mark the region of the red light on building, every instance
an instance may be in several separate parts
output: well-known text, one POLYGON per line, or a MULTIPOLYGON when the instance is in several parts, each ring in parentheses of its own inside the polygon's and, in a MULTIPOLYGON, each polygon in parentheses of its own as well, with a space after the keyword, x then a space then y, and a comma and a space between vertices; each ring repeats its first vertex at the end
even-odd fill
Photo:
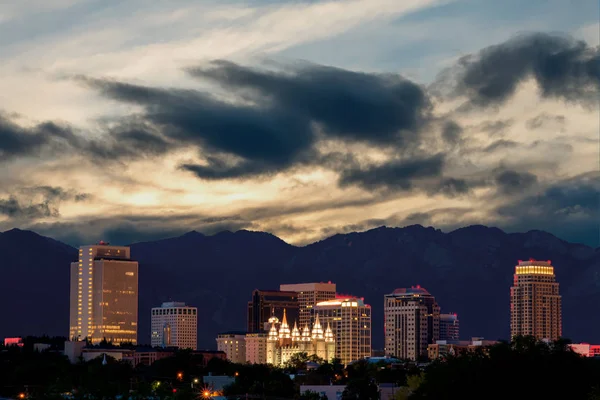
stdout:
POLYGON ((14 338, 5 338, 4 341, 4 345, 5 347, 14 346, 23 347, 23 345, 22 338, 18 337, 14 338))
POLYGON ((172 391, 173 393, 177 393, 177 389, 173 388, 172 391))

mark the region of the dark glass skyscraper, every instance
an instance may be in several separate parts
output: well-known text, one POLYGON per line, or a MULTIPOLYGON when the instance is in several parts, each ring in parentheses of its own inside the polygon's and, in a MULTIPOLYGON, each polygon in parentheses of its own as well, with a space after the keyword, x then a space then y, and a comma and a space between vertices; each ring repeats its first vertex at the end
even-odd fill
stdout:
POLYGON ((248 333, 268 332, 269 328, 264 326, 271 317, 275 317, 281 322, 283 318, 283 311, 286 310, 287 316, 287 320, 292 324, 299 321, 299 309, 298 296, 297 292, 273 290, 253 290, 252 299, 248 304, 248 311, 247 315, 248 325, 248 333))

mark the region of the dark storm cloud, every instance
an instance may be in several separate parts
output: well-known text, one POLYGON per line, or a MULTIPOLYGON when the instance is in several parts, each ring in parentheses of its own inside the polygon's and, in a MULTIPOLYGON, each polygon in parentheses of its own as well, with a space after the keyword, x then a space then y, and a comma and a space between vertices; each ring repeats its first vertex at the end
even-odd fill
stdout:
POLYGON ((505 194, 514 194, 523 192, 537 183, 537 176, 527 172, 519 172, 511 170, 500 172, 495 178, 495 182, 499 191, 505 194))
POLYGON ((308 65, 293 67, 286 73, 256 70, 225 61, 217 61, 209 68, 189 68, 189 73, 193 76, 201 78, 209 78, 235 91, 248 91, 258 97, 257 101, 266 102, 272 106, 279 105, 323 126, 326 134, 340 138, 382 144, 393 144, 399 146, 415 140, 415 134, 426 120, 431 106, 427 95, 420 86, 397 75, 387 75, 371 74, 318 65, 308 65))
POLYGON ((313 132, 310 128, 310 122, 289 111, 275 106, 269 109, 222 102, 215 99, 206 94, 192 90, 164 89, 151 88, 112 81, 80 78, 86 83, 106 96, 115 100, 141 105, 145 108, 144 117, 166 137, 182 145, 194 145, 214 153, 207 165, 184 165, 183 168, 192 171, 202 178, 209 179, 220 179, 262 174, 286 168, 293 164, 303 153, 309 151, 314 142, 313 132), (227 163, 227 156, 233 156, 242 160, 235 163, 227 163))
POLYGON ((382 165, 363 168, 353 168, 342 171, 339 182, 341 186, 357 185, 367 189, 376 189, 387 188, 405 190, 409 190, 413 188, 416 181, 420 179, 435 178, 441 177, 444 165, 444 159, 443 155, 440 154, 429 157, 411 159, 407 161, 402 160, 389 162, 382 165))
POLYGON ((31 128, 24 128, 18 125, 7 116, 0 113, 0 162, 6 161, 16 157, 31 156, 38 156, 42 151, 49 150, 55 152, 66 145, 75 140, 75 135, 69 129, 50 122, 39 124, 31 128))
POLYGON ((456 84, 451 84, 456 94, 467 96, 472 106, 486 106, 504 103, 516 90, 520 83, 529 78, 535 78, 543 97, 554 97, 570 100, 597 101, 597 92, 600 87, 600 54, 598 48, 590 48, 583 42, 575 40, 567 36, 542 33, 533 33, 518 36, 501 44, 485 48, 477 54, 464 57, 460 60, 457 74, 446 73, 440 79, 457 79, 456 84))

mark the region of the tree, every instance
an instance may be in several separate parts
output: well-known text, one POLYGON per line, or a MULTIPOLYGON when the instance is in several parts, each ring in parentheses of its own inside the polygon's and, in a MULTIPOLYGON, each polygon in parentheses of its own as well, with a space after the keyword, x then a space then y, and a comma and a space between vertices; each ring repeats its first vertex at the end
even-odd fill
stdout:
POLYGON ((435 361, 426 369, 424 378, 409 399, 460 399, 465 400, 487 398, 551 398, 590 399, 596 393, 595 388, 600 387, 600 361, 592 358, 581 357, 569 349, 568 342, 563 340, 548 344, 531 337, 517 337, 510 343, 499 343, 486 350, 481 349, 435 361))
POLYGON ((323 394, 320 394, 314 391, 306 390, 308 391, 306 391, 300 395, 299 399, 302 400, 328 400, 327 396, 323 394))

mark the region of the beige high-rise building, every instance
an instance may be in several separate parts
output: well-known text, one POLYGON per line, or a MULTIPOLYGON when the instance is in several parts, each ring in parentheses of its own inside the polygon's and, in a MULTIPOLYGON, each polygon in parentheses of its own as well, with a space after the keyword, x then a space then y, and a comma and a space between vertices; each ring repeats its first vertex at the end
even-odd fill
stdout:
POLYGON ((439 338, 439 328, 440 308, 431 294, 423 288, 418 287, 396 289, 393 293, 384 296, 384 319, 385 349, 386 355, 412 360, 426 359, 428 355, 427 348, 429 344, 435 343, 439 338))
POLYGON ((173 347, 196 350, 197 348, 197 308, 188 306, 182 302, 164 302, 161 307, 152 308, 151 313, 151 345, 154 347, 173 347))
POLYGON ((364 303, 363 299, 351 297, 344 297, 318 303, 314 308, 314 314, 318 315, 320 322, 322 326, 330 326, 333 332, 336 358, 340 359, 342 363, 346 365, 351 362, 371 356, 371 307, 364 303))
POLYGON ((307 325, 311 326, 314 322, 312 319, 313 315, 312 310, 319 302, 335 299, 336 297, 336 283, 326 282, 328 283, 311 283, 289 284, 284 284, 280 285, 280 291, 296 292, 298 295, 299 313, 298 322, 299 326, 303 327, 307 325))
POLYGON ((225 352, 228 360, 234 363, 242 364, 246 362, 246 344, 245 340, 246 332, 226 332, 224 333, 218 334, 217 341, 217 347, 219 351, 225 352))
POLYGON ((549 261, 538 261, 531 259, 527 261, 519 260, 519 264, 515 267, 514 281, 510 291, 511 297, 511 337, 520 336, 533 336, 540 339, 556 340, 562 336, 561 308, 561 297, 559 293, 559 286, 554 273, 554 268, 549 261))
POLYGON ((70 327, 69 336, 71 340, 83 340, 87 337, 94 345, 105 339, 117 345, 124 342, 137 343, 138 301, 138 262, 130 259, 130 248, 123 246, 112 246, 100 241, 100 245, 80 246, 78 262, 71 263, 70 298, 70 327))

